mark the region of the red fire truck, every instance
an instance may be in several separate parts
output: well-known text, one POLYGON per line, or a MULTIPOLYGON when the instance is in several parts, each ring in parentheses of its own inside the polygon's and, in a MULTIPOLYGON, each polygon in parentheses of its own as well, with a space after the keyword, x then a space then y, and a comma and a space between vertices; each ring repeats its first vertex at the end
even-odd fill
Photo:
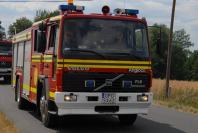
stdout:
POLYGON ((152 83, 152 76, 150 52, 150 48, 148 39, 147 24, 145 18, 137 18, 138 10, 128 9, 115 9, 113 14, 108 6, 103 6, 101 15, 93 13, 89 14, 83 14, 84 6, 75 6, 72 2, 67 5, 60 5, 61 15, 35 23, 32 27, 18 34, 13 38, 14 44, 14 54, 13 65, 14 67, 13 78, 15 89, 15 98, 20 109, 24 107, 26 102, 34 103, 40 112, 42 120, 45 126, 49 127, 55 123, 55 119, 59 116, 68 115, 117 115, 120 121, 125 124, 134 123, 138 114, 147 114, 152 101, 152 94, 150 90, 152 83))
POLYGON ((4 82, 9 83, 11 80, 12 64, 12 42, 10 41, 4 40, 0 40, 0 77, 4 77, 4 82))

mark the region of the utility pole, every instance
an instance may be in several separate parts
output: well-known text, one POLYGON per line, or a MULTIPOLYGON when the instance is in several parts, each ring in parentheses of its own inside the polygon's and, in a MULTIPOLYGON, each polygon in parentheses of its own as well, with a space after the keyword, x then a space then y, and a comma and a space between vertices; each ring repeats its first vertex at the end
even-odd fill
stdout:
POLYGON ((174 20, 175 14, 176 0, 173 0, 172 10, 171 23, 170 28, 170 32, 168 46, 168 51, 167 60, 166 75, 166 93, 165 95, 167 99, 170 95, 171 91, 169 86, 170 74, 171 61, 172 53, 172 42, 173 34, 174 20))

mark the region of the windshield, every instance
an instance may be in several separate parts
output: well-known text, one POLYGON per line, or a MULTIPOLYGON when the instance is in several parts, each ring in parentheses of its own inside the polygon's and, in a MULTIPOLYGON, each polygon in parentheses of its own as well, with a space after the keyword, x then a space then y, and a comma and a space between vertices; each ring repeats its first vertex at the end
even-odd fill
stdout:
POLYGON ((146 29, 145 25, 141 23, 129 21, 117 20, 92 19, 69 19, 64 21, 63 40, 63 45, 62 49, 64 57, 73 58, 101 58, 104 56, 109 59, 120 59, 122 58, 129 59, 139 58, 144 59, 149 57, 148 48, 146 29))

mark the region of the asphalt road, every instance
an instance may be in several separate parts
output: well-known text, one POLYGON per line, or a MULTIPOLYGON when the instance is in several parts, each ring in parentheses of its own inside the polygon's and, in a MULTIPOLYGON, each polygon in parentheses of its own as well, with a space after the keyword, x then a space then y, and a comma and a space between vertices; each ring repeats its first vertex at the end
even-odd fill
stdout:
POLYGON ((15 123, 16 127, 23 133, 198 133, 198 115, 194 115, 187 113, 183 113, 175 111, 176 110, 160 107, 152 106, 149 115, 146 116, 140 115, 137 120, 134 126, 124 126, 120 125, 118 120, 114 117, 105 116, 101 117, 97 116, 88 116, 62 117, 60 121, 62 122, 55 128, 50 129, 43 126, 39 118, 35 114, 32 110, 21 110, 17 109, 17 105, 14 101, 14 92, 10 85, 3 85, 0 82, 0 111, 5 113, 10 120, 15 123))

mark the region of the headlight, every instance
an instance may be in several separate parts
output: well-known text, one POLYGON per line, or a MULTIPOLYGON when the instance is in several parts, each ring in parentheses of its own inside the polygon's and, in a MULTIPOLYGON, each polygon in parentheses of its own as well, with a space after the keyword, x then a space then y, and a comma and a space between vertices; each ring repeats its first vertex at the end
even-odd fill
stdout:
POLYGON ((137 96, 137 101, 142 102, 147 102, 149 98, 149 96, 144 94, 140 95, 137 96))
POLYGON ((77 101, 77 95, 65 95, 64 97, 64 101, 69 102, 73 101, 77 101))

